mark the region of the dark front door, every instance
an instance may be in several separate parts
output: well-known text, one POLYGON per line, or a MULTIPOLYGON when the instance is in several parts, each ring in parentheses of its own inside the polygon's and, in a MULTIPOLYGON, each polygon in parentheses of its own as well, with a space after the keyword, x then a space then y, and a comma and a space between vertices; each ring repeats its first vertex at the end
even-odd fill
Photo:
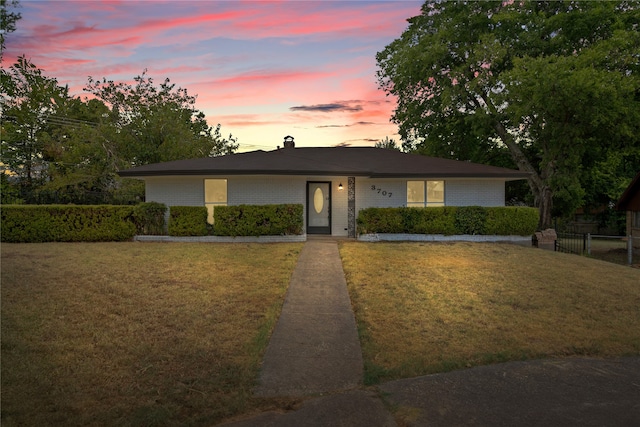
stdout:
POLYGON ((307 182, 307 234, 331 234, 331 187, 329 182, 307 182))

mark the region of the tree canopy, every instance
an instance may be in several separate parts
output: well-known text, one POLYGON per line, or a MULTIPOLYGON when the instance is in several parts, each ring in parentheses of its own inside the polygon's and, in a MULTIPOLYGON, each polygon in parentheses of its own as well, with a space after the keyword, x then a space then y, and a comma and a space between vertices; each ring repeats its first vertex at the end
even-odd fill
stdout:
POLYGON ((16 22, 21 19, 21 14, 15 11, 11 11, 10 8, 16 9, 19 5, 18 0, 0 0, 0 61, 2 60, 3 54, 5 48, 6 34, 13 32, 16 28, 16 22))
POLYGON ((407 30, 377 55, 379 86, 398 100, 392 119, 398 125, 404 148, 428 154, 514 167, 529 173, 528 183, 541 214, 539 227, 550 227, 553 214, 568 214, 584 203, 595 203, 615 194, 603 187, 607 168, 617 167, 617 173, 630 173, 627 169, 640 169, 640 65, 639 44, 640 4, 636 2, 526 1, 427 1, 422 7, 421 15, 411 18, 407 30))
POLYGON ((59 86, 56 80, 45 76, 42 71, 24 57, 20 57, 15 65, 1 72, 3 100, 2 163, 20 184, 22 200, 35 203, 51 202, 82 203, 134 202, 142 197, 143 185, 136 180, 121 180, 117 175, 118 170, 151 163, 197 157, 214 156, 234 152, 238 146, 233 137, 223 138, 218 124, 215 128, 208 125, 204 113, 195 107, 196 98, 166 79, 158 86, 145 72, 134 78, 134 84, 89 78, 85 90, 90 94, 83 99, 69 95, 68 88, 59 86))

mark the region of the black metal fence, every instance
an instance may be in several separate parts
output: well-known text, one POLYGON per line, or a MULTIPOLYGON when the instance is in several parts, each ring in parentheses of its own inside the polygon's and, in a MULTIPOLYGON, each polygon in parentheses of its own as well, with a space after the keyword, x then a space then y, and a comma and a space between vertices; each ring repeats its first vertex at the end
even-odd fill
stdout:
POLYGON ((555 251, 560 252, 577 254, 582 255, 587 253, 587 233, 580 234, 578 233, 557 233, 557 239, 555 245, 555 251))
POLYGON ((575 233, 557 232, 557 239, 555 243, 555 251, 580 255, 589 256, 603 260, 616 263, 629 265, 636 264, 640 265, 640 251, 634 247, 633 240, 639 238, 631 236, 598 235, 587 233, 575 233))

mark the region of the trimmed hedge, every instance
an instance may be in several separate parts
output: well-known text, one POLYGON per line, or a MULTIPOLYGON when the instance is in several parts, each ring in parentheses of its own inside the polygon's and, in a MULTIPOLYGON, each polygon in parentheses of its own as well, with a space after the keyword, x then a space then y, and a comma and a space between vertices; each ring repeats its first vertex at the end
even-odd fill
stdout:
POLYGON ((216 206, 214 212, 214 234, 220 236, 254 236, 277 235, 301 235, 303 228, 303 204, 275 204, 273 205, 252 205, 216 206))
POLYGON ((357 218, 358 230, 359 234, 380 233, 405 234, 432 234, 455 235, 469 234, 486 235, 519 235, 523 236, 532 235, 536 230, 539 216, 538 209, 526 207, 488 207, 472 206, 456 207, 448 206, 446 207, 409 208, 368 208, 360 211, 357 218))
POLYGON ((132 219, 134 206, 126 206, 100 205, 95 206, 81 205, 2 205, 1 210, 1 241, 17 243, 63 242, 98 241, 123 241, 132 239, 136 232, 136 227, 132 219))
POLYGON ((133 219, 136 226, 136 233, 139 235, 161 235, 165 233, 165 220, 164 216, 167 209, 167 206, 161 203, 155 202, 144 202, 135 206, 133 212, 133 219))
POLYGON ((209 229, 207 221, 208 212, 206 207, 202 206, 171 206, 170 211, 168 227, 168 234, 171 236, 203 236, 209 234, 209 229))

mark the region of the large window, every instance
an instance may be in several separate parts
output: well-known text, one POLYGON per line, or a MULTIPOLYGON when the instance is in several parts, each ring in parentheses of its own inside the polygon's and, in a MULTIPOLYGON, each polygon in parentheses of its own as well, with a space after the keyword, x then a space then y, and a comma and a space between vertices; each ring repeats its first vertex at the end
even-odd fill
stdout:
POLYGON ((227 179, 205 179, 204 182, 205 202, 208 212, 208 223, 213 224, 214 220, 213 213, 216 206, 222 206, 227 204, 227 179))
POLYGON ((407 181, 407 207, 419 207, 440 206, 444 206, 444 181, 407 181))

